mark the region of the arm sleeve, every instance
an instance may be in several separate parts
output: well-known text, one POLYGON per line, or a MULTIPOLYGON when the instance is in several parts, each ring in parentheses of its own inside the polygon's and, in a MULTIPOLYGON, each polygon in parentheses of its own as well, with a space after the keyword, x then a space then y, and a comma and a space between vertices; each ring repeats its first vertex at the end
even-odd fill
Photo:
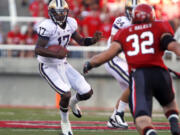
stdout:
POLYGON ((174 31, 172 27, 169 23, 168 21, 163 21, 165 22, 161 22, 159 29, 159 31, 160 29, 162 34, 166 33, 170 33, 173 37, 174 35, 174 31))
POLYGON ((168 24, 170 23, 166 21, 162 21, 159 25, 159 29, 161 32, 161 36, 166 33, 169 33, 163 37, 160 41, 160 46, 161 50, 166 50, 168 46, 169 43, 176 40, 173 38, 174 34, 174 32, 170 24, 168 24))
MULTIPOLYGON (((120 35, 122 35, 121 32, 121 30, 119 30, 115 35, 112 40, 113 41, 119 42, 120 44, 120 35)), ((122 37, 123 36, 121 36, 121 37, 122 37)))

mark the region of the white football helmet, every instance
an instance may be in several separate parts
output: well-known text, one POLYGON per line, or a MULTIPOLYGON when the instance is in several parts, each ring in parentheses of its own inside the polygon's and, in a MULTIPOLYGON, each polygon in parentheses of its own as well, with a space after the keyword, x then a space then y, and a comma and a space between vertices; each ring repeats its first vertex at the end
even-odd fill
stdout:
POLYGON ((132 14, 133 7, 134 9, 136 6, 137 5, 140 3, 140 0, 126 0, 125 5, 125 10, 126 16, 127 16, 129 20, 131 20, 132 14))
POLYGON ((53 21, 56 25, 57 24, 61 27, 65 26, 67 18, 69 11, 69 7, 66 1, 64 0, 51 0, 51 1, 48 6, 48 12, 50 17, 53 21))

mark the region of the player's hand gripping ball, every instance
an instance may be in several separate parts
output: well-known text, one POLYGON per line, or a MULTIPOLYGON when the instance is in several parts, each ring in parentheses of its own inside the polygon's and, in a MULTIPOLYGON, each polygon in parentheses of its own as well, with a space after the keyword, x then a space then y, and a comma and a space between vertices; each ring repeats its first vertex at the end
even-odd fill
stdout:
POLYGON ((56 53, 57 58, 61 59, 67 56, 68 50, 64 47, 60 45, 52 45, 48 47, 48 51, 49 50, 56 53))

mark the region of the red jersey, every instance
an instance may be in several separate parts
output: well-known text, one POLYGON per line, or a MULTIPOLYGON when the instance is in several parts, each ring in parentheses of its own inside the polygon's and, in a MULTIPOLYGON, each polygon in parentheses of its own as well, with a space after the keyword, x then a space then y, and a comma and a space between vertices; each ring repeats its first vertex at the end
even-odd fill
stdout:
POLYGON ((170 33, 174 35, 173 29, 172 28, 168 22, 160 21, 154 21, 154 22, 146 24, 135 24, 125 28, 118 31, 114 38, 114 40, 120 42, 120 44, 121 44, 127 60, 128 66, 129 64, 129 72, 133 69, 144 67, 148 67, 157 66, 167 69, 167 68, 164 63, 162 57, 165 51, 160 48, 160 37, 161 37, 163 33, 170 33))
POLYGON ((101 24, 101 20, 100 20, 99 16, 94 16, 90 15, 86 17, 83 22, 83 25, 87 25, 88 29, 88 36, 91 36, 89 37, 93 36, 96 31, 99 30, 101 24))
POLYGON ((25 42, 25 44, 30 45, 34 45, 37 41, 37 36, 38 35, 34 34, 30 36, 26 34, 22 36, 24 37, 23 38, 25 42))
POLYGON ((111 33, 112 24, 110 23, 102 23, 101 27, 100 25, 100 30, 103 34, 104 39, 107 40, 109 37, 111 33))
POLYGON ((32 14, 33 17, 37 17, 40 16, 48 18, 48 5, 46 3, 42 2, 35 1, 33 2, 29 5, 29 10, 32 14))
POLYGON ((12 44, 20 44, 23 39, 23 35, 20 33, 15 33, 12 31, 10 31, 9 33, 8 31, 7 38, 11 38, 12 40, 12 44))

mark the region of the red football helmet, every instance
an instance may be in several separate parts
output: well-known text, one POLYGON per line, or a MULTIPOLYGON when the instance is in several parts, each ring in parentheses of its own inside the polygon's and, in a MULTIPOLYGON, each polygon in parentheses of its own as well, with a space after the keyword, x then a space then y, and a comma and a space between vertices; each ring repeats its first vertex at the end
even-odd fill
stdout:
POLYGON ((134 8, 132 12, 132 23, 135 24, 143 23, 147 23, 151 22, 155 20, 155 14, 154 10, 150 5, 146 4, 140 4, 134 8))

